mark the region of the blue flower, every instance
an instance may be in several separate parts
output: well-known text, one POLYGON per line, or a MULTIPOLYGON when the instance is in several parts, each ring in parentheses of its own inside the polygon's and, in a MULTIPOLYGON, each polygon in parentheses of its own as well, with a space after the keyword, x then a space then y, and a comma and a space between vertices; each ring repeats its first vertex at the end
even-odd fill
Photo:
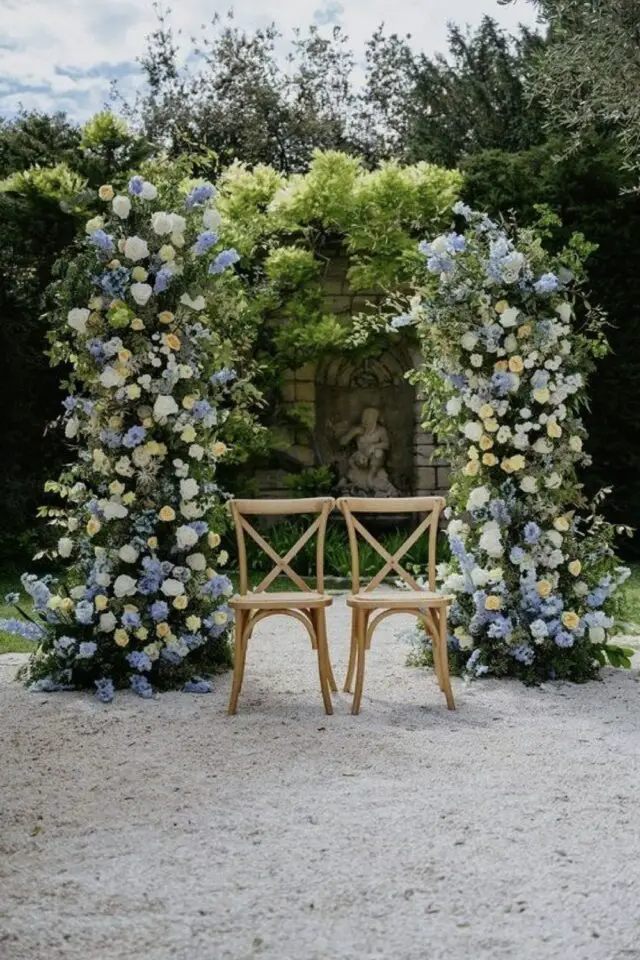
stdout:
POLYGON ((389 324, 389 327, 394 330, 397 330, 407 326, 415 324, 415 318, 410 314, 403 314, 392 319, 389 324))
POLYGON ((532 647, 526 644, 522 644, 512 649, 511 653, 514 658, 525 665, 532 665, 535 659, 535 652, 532 647))
POLYGON ((190 681, 186 682, 183 687, 183 692, 194 693, 211 693, 213 689, 210 682, 195 677, 190 681))
POLYGON ((194 521, 189 524, 190 528, 194 530, 199 537, 201 537, 208 532, 208 524, 204 521, 200 520, 198 521, 194 521))
POLYGON ((165 601, 159 600, 152 604, 149 610, 150 615, 155 622, 165 621, 169 613, 169 609, 168 605, 165 601))
POLYGON ((452 259, 445 254, 438 254, 430 257, 427 261, 427 268, 431 274, 451 273, 454 269, 454 263, 452 259))
POLYGON ((89 237, 89 242, 98 248, 103 253, 109 255, 113 253, 115 248, 113 238, 104 231, 102 230, 96 230, 89 237))
POLYGON ((511 562, 517 565, 522 560, 525 555, 525 551, 519 546, 514 546, 511 550, 509 555, 511 562))
POLYGON ((130 274, 129 270, 122 266, 114 269, 105 271, 97 280, 98 286, 100 286, 103 292, 114 299, 124 299, 127 291, 130 278, 130 274))
POLYGON ((573 646, 575 642, 575 636, 568 632, 560 630, 556 633, 554 639, 556 645, 561 648, 569 648, 573 646))
POLYGON ((143 698, 148 699, 153 697, 153 689, 147 678, 139 674, 131 675, 130 682, 132 690, 139 696, 143 698))
POLYGON ((192 409, 192 415, 195 420, 203 420, 211 411, 211 404, 207 400, 203 399, 196 402, 192 409))
POLYGON ((186 207, 190 209, 194 207, 203 205, 216 194, 215 188, 209 183, 203 184, 193 188, 186 198, 185 203, 186 207))
POLYGON ((235 370, 231 368, 225 367, 210 377, 210 383, 220 385, 225 385, 237 378, 237 374, 235 370))
POLYGON ((122 440, 123 445, 128 448, 131 449, 140 445, 144 440, 146 436, 146 429, 141 426, 137 425, 130 428, 125 434, 122 440))
POLYGON ((558 289, 559 285, 559 279, 552 273, 546 273, 540 277, 538 281, 535 282, 534 287, 536 293, 543 295, 552 293, 558 289))
POLYGON ((20 599, 19 593, 15 592, 11 592, 6 595, 4 599, 4 604, 12 606, 18 603, 20 599))
POLYGON ((535 544, 539 539, 541 532, 537 524, 533 522, 528 522, 524 528, 524 539, 527 544, 535 544))
POLYGON ((149 671, 151 669, 152 663, 147 654, 142 651, 133 651, 128 654, 126 659, 133 668, 143 672, 149 671))
POLYGON ((49 676, 35 681, 30 685, 29 690, 36 693, 45 692, 47 693, 74 690, 73 686, 56 680, 51 676, 49 676))
POLYGON ((472 208, 460 201, 458 201, 452 208, 453 212, 456 216, 460 216, 468 221, 472 219, 473 213, 472 208))
POLYGON ((91 640, 86 642, 80 642, 76 657, 79 659, 88 659, 95 655, 97 648, 97 644, 91 640))
POLYGON ((167 289, 172 278, 172 273, 169 269, 161 268, 156 275, 153 290, 153 292, 157 294, 162 293, 167 289))
POLYGON ((503 615, 498 615, 488 628, 488 635, 494 639, 505 639, 509 637, 513 629, 513 626, 511 620, 503 615))
POLYGON ((131 194, 135 196, 140 196, 144 188, 144 179, 138 175, 131 178, 128 185, 128 189, 131 194))
POLYGON ((138 629, 141 625, 141 620, 138 613, 134 611, 125 611, 122 616, 122 626, 127 629, 138 629))
POLYGON ((213 246, 218 242, 218 235, 212 231, 208 230, 199 234, 193 247, 193 252, 199 256, 204 254, 213 246))
POLYGON ((87 348, 91 356, 99 363, 104 363, 106 359, 106 355, 104 350, 104 346, 101 340, 96 338, 87 341, 87 348))
POLYGON ((113 681, 109 678, 102 678, 95 681, 96 691, 96 696, 102 703, 109 703, 114 699, 115 691, 113 681))
POLYGON ((75 615, 77 622, 83 625, 88 625, 93 622, 94 612, 93 604, 87 600, 82 600, 76 605, 75 615))
POLYGON ((224 270, 238 262, 240 260, 240 256, 234 248, 229 248, 231 249, 221 251, 210 265, 209 268, 209 273, 214 275, 221 274, 224 270))
POLYGON ((113 430, 103 429, 100 433, 100 439, 109 449, 115 449, 120 446, 122 440, 122 436, 113 430))

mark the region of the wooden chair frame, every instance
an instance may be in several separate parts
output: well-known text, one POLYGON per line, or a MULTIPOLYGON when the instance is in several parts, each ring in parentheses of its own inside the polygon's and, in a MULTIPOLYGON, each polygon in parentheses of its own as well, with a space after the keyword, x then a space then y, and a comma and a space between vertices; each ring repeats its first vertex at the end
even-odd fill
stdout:
POLYGON ((331 497, 296 499, 246 499, 229 501, 228 506, 234 521, 238 547, 240 582, 240 592, 229 602, 235 613, 235 649, 233 681, 228 710, 229 714, 235 714, 243 680, 248 643, 257 624, 267 617, 275 615, 289 616, 301 622, 308 632, 313 650, 317 651, 320 685, 326 714, 333 714, 331 692, 337 690, 329 658, 325 610, 333 601, 324 591, 324 554, 327 520, 336 503, 331 497), (247 519, 248 516, 288 516, 301 514, 317 514, 316 518, 284 556, 280 556, 247 519), (253 591, 249 591, 249 584, 245 532, 275 564, 253 591), (295 556, 317 532, 315 591, 290 565, 295 556), (289 594, 275 592, 267 593, 267 588, 283 573, 302 592, 289 594))
POLYGON ((349 662, 344 688, 345 692, 351 692, 355 672, 356 682, 352 707, 352 714, 359 714, 364 681, 366 651, 370 649, 373 632, 383 620, 397 613, 411 613, 422 621, 432 640, 435 673, 449 709, 456 709, 449 674, 447 638, 447 616, 452 597, 436 594, 436 553, 439 519, 446 500, 439 497, 374 498, 342 497, 336 502, 346 521, 350 547, 352 574, 352 591, 346 602, 352 607, 352 620, 349 662), (425 517, 392 556, 356 517, 357 513, 426 513, 425 517), (424 591, 400 561, 423 534, 429 536, 428 563, 429 591, 424 591), (361 586, 358 535, 374 548, 384 561, 384 565, 367 584, 361 586), (377 598, 374 592, 392 571, 416 594, 415 605, 406 593, 398 593, 396 597, 381 596, 377 598))

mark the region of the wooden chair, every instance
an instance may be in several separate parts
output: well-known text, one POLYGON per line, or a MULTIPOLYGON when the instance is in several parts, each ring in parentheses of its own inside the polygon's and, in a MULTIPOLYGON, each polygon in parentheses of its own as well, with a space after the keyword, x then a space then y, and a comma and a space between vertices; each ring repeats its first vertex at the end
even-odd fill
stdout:
POLYGON ((326 714, 333 714, 331 691, 337 689, 329 658, 325 609, 332 604, 332 598, 324 592, 324 548, 327 520, 336 502, 330 497, 285 500, 253 499, 230 500, 228 505, 235 524, 240 568, 240 592, 229 601, 235 613, 235 656, 233 682, 228 710, 229 714, 235 714, 242 684, 248 643, 257 624, 268 616, 283 615, 299 620, 308 631, 313 649, 317 651, 320 682, 326 714), (317 513, 315 520, 283 557, 279 555, 246 518, 250 516, 281 516, 317 513), (251 593, 248 588, 248 574, 245 533, 249 535, 276 565, 251 593), (315 590, 289 566, 293 559, 317 531, 315 590), (267 592, 267 588, 279 576, 285 574, 301 592, 267 592))
POLYGON ((381 621, 395 613, 412 613, 422 620, 432 639, 435 672, 449 709, 455 709, 449 674, 447 639, 447 624, 448 608, 454 598, 437 593, 435 587, 436 548, 439 516, 446 502, 442 497, 368 498, 342 497, 336 502, 346 521, 350 545, 352 572, 352 592, 346 600, 352 611, 351 645, 348 669, 344 690, 350 693, 355 671, 356 683, 351 714, 359 714, 364 678, 366 651, 370 648, 373 633, 381 621), (369 513, 424 513, 428 514, 393 556, 378 541, 362 524, 356 514, 369 513), (428 562, 429 591, 422 589, 411 574, 400 565, 400 560, 422 535, 429 533, 428 562), (367 585, 362 586, 360 582, 359 547, 358 534, 386 561, 384 565, 367 585), (392 572, 411 589, 407 591, 390 590, 374 592, 392 572))

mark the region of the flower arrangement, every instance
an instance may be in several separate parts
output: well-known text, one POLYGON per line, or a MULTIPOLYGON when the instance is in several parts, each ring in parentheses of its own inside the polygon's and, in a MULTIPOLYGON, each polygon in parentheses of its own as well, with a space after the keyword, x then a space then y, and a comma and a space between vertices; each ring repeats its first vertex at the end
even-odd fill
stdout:
POLYGON ((215 479, 217 463, 230 452, 221 438, 233 409, 237 375, 224 359, 228 352, 219 334, 207 324, 208 297, 239 258, 235 250, 220 248, 214 187, 206 183, 190 183, 182 194, 170 190, 171 199, 180 198, 181 212, 167 212, 157 187, 140 176, 132 177, 126 193, 118 194, 107 184, 98 191, 106 213, 87 222, 85 248, 78 258, 73 301, 52 337, 52 359, 72 369, 61 422, 67 439, 78 449, 75 462, 49 490, 63 498, 64 509, 44 508, 59 535, 54 556, 67 567, 63 580, 25 575, 21 583, 33 602, 34 616, 0 622, 0 629, 20 634, 39 643, 27 672, 36 689, 94 687, 100 700, 111 701, 116 687, 128 685, 142 697, 152 696, 154 687, 189 674, 187 689, 206 690, 208 685, 192 675, 197 666, 227 659, 226 637, 232 614, 225 602, 233 590, 230 579, 219 571, 228 560, 220 545, 225 513, 215 479))
POLYGON ((630 572, 617 563, 613 545, 615 529, 586 504, 576 472, 588 459, 580 410, 585 401, 586 379, 596 359, 607 351, 602 318, 580 295, 585 276, 582 262, 591 249, 579 235, 553 260, 543 248, 540 234, 532 230, 510 231, 460 203, 453 208, 462 232, 452 231, 420 245, 423 262, 410 312, 392 320, 392 329, 415 325, 421 342, 424 365, 415 378, 426 398, 426 427, 435 433, 452 468, 453 481, 447 513, 450 560, 439 568, 442 589, 456 597, 451 609, 451 646, 470 674, 516 675, 529 682, 556 677, 581 680, 594 676, 599 664, 629 665, 630 651, 609 643, 612 632, 611 597, 630 572))

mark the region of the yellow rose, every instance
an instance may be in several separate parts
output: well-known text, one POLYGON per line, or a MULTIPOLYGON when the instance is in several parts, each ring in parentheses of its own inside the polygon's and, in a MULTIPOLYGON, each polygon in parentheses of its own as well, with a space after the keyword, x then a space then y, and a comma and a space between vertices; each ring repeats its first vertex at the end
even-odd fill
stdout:
POLYGON ((211 580, 212 579, 216 576, 216 574, 215 570, 210 567, 206 569, 206 575, 207 579, 211 580))
POLYGON ((153 536, 154 537, 149 537, 147 541, 147 545, 150 550, 157 550, 158 546, 158 541, 157 537, 153 536))
POLYGON ((472 445, 468 449, 468 456, 470 460, 479 460, 479 455, 478 451, 476 447, 472 445))
POLYGON ((188 598, 185 594, 178 596, 173 600, 173 607, 178 610, 185 610, 188 604, 188 598))
POLYGON ((182 404, 183 408, 187 410, 192 410, 198 398, 194 395, 186 395, 183 399, 182 404))
POLYGON ((73 610, 75 605, 73 599, 66 597, 61 600, 60 605, 60 609, 65 613, 69 613, 73 610))
POLYGON ((511 457, 511 465, 514 472, 524 469, 525 465, 525 460, 523 456, 519 454, 511 457))
POLYGON ((107 202, 112 200, 114 196, 114 191, 112 186, 108 184, 105 184, 99 187, 98 194, 99 198, 104 201, 107 202))
POLYGON ((499 360, 494 365, 494 370, 497 372, 506 372, 508 369, 508 363, 504 360, 499 360))
POLYGON ((463 469, 463 475, 472 477, 477 475, 479 471, 479 460, 470 460, 463 469))
POLYGON ((521 373, 524 368, 524 364, 521 356, 515 355, 509 359, 508 364, 509 371, 517 374, 521 373))
POLYGON ((489 433, 495 433, 499 429, 499 425, 497 419, 491 418, 484 421, 483 425, 485 430, 489 433))
POLYGON ((178 351, 181 346, 181 342, 178 336, 172 333, 165 335, 164 339, 165 345, 170 349, 174 351, 178 351))
POLYGON ((120 647, 126 647, 129 643, 129 636, 126 630, 122 629, 117 629, 114 633, 114 639, 116 644, 120 647))
POLYGON ((505 300, 501 300, 496 303, 495 308, 495 313, 501 314, 505 312, 505 311, 509 309, 509 303, 505 300))
POLYGON ((145 418, 142 422, 142 424, 146 429, 150 429, 153 427, 154 423, 153 419, 150 416, 149 418, 145 418))
POLYGON ((221 536, 217 533, 210 532, 208 535, 208 543, 210 547, 214 549, 218 547, 221 542, 221 536))
POLYGON ((580 620, 578 614, 573 611, 565 611, 562 615, 561 619, 563 624, 567 629, 571 630, 575 630, 579 624, 580 620))
POLYGON ((170 632, 170 625, 166 622, 162 622, 157 624, 156 629, 156 635, 160 638, 165 638, 170 632))
POLYGON ((479 415, 482 420, 485 420, 494 417, 494 410, 490 403, 486 403, 481 406, 479 411, 479 415))
POLYGON ((126 389, 128 399, 133 400, 138 399, 141 395, 141 389, 139 385, 135 384, 130 384, 126 389))
POLYGON ((484 434, 480 439, 479 444, 480 448, 485 451, 489 450, 494 446, 494 442, 491 438, 484 434))
POLYGON ((550 397, 550 392, 548 388, 545 387, 534 390, 533 395, 534 399, 540 404, 544 404, 548 402, 550 397))
POLYGON ((109 486, 109 490, 112 495, 119 496, 124 492, 125 488, 123 484, 119 481, 115 480, 109 486))
POLYGON ((557 531, 561 532, 565 532, 569 530, 569 522, 567 518, 562 516, 555 519, 553 525, 557 531))
POLYGON ((144 267, 138 265, 132 269, 132 279, 138 282, 144 282, 148 279, 148 274, 144 267))
POLYGON ((122 500, 125 505, 130 505, 136 500, 136 496, 135 492, 131 491, 123 495, 122 500))
POLYGON ((170 324, 174 321, 175 317, 173 313, 169 311, 163 311, 158 314, 158 318, 159 322, 166 325, 170 324))
POLYGON ((174 248, 171 244, 165 244, 160 248, 159 253, 160 258, 165 262, 172 261, 175 257, 176 252, 174 248))
POLYGON ((176 515, 174 510, 171 506, 166 506, 162 507, 159 513, 159 517, 161 521, 168 522, 172 522, 175 518, 176 515))
POLYGON ((498 458, 492 453, 485 453, 482 458, 482 463, 486 466, 490 467, 495 466, 498 462, 498 458))
POLYGON ((156 441, 149 441, 144 447, 151 456, 157 456, 160 451, 160 444, 156 441))
POLYGON ((581 452, 583 447, 582 439, 578 436, 572 436, 569 441, 569 445, 570 449, 574 452, 581 452))
POLYGON ((194 632, 200 629, 201 625, 201 621, 200 617, 194 615, 190 615, 186 620, 186 626, 190 631, 194 632))
POLYGON ((143 321, 139 318, 134 318, 130 324, 131 328, 135 331, 140 331, 144 330, 145 326, 143 321))
POLYGON ((135 634, 138 639, 143 641, 148 638, 148 629, 144 627, 141 627, 137 629, 135 634))
POLYGON ((562 436, 563 431, 559 424, 553 419, 548 419, 546 427, 548 436, 551 438, 556 439, 562 436))
POLYGON ((211 451, 215 457, 222 457, 227 451, 227 447, 222 441, 218 441, 213 443, 211 447, 211 451))
POLYGON ((500 609, 501 605, 501 597, 494 595, 488 595, 485 600, 485 609, 491 611, 496 611, 500 609))
POLYGON ((108 599, 105 595, 99 594, 94 598, 94 604, 97 611, 104 611, 108 605, 108 599))
POLYGON ((219 626, 226 624, 228 620, 228 616, 226 612, 220 610, 216 610, 213 616, 214 623, 219 626))
POLYGON ((101 528, 101 523, 97 518, 93 517, 87 522, 86 531, 89 536, 93 536, 99 532, 101 528))
POLYGON ((197 435, 195 430, 193 426, 188 426, 182 431, 181 436, 182 440, 187 443, 191 443, 195 441, 197 435))
POLYGON ((113 259, 107 264, 108 268, 114 270, 120 267, 121 266, 121 262, 117 259, 113 259))
POLYGON ((579 576, 582 570, 582 563, 578 560, 572 560, 568 565, 568 569, 571 574, 575 577, 579 576))
POLYGON ((524 324, 518 329, 517 334, 518 338, 525 339, 531 336, 532 328, 529 323, 524 324))
POLYGON ((541 598, 545 598, 549 596, 552 590, 552 586, 551 582, 545 579, 539 580, 536 585, 536 589, 538 594, 541 598))

